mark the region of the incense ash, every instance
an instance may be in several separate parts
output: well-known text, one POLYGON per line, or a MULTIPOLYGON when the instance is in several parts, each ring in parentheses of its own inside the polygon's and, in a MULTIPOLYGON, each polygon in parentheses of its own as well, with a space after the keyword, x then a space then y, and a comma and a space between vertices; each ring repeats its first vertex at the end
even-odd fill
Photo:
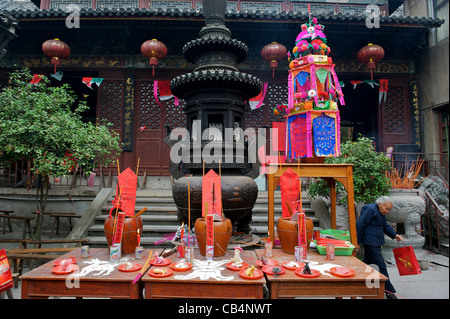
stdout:
POLYGON ((215 279, 219 281, 228 281, 232 280, 235 276, 222 276, 221 271, 225 269, 223 265, 230 262, 229 260, 216 261, 206 260, 200 260, 194 259, 193 264, 193 269, 192 267, 193 272, 187 275, 176 275, 175 278, 178 279, 187 280, 195 278, 200 278, 200 280, 204 280, 215 279))

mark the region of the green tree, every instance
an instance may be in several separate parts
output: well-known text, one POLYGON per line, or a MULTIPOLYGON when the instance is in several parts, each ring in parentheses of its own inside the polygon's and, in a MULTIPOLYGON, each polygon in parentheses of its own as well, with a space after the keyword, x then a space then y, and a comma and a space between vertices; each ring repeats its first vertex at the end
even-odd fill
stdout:
POLYGON ((45 75, 37 85, 30 84, 32 76, 28 69, 23 69, 11 73, 9 83, 0 93, 0 165, 6 165, 11 162, 19 160, 30 161, 31 165, 31 172, 37 176, 37 189, 36 196, 38 213, 32 239, 41 239, 42 224, 49 187, 49 177, 66 176, 78 167, 88 174, 101 164, 106 165, 115 160, 121 149, 118 134, 109 129, 109 124, 97 124, 84 122, 81 115, 88 107, 85 101, 79 101, 68 84, 53 86, 45 75))
MULTIPOLYGON (((360 137, 355 141, 351 141, 341 144, 341 151, 339 157, 329 158, 325 158, 325 163, 344 164, 354 164, 353 169, 353 185, 355 202, 371 203, 377 198, 387 194, 392 187, 385 173, 391 169, 390 159, 386 157, 383 153, 376 152, 373 147, 372 140, 366 137, 360 137)), ((314 198, 318 196, 330 197, 330 189, 326 181, 320 178, 316 178, 310 185, 307 193, 314 198)), ((342 202, 347 202, 346 192, 342 184, 338 182, 336 185, 337 192, 345 195, 339 200, 342 202)))

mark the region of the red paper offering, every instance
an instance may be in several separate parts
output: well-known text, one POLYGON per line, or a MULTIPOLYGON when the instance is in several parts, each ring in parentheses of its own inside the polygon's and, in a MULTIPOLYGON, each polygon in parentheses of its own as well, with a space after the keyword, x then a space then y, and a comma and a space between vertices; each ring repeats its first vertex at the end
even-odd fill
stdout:
POLYGON ((125 217, 125 213, 123 212, 118 212, 117 222, 115 231, 114 238, 113 242, 118 244, 121 243, 123 231, 125 217))

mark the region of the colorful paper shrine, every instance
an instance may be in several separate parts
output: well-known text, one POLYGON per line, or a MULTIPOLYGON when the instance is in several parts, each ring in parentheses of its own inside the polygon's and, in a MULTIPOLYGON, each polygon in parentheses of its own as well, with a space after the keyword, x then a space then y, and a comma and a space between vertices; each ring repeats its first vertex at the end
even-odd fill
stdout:
POLYGON ((328 55, 331 51, 326 42, 326 37, 324 33, 324 26, 317 23, 317 18, 313 18, 307 23, 301 25, 302 30, 297 36, 293 50, 288 56, 290 63, 288 82, 288 104, 279 106, 277 112, 284 109, 286 113, 286 159, 308 158, 314 156, 321 157, 339 156, 340 140, 340 121, 338 104, 345 105, 344 97, 331 59, 328 55))

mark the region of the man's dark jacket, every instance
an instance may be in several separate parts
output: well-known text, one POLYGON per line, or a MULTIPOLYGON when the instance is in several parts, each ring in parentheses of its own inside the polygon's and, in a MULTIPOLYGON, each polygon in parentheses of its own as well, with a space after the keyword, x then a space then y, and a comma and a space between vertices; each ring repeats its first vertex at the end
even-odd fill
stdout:
POLYGON ((363 244, 375 246, 380 246, 385 243, 384 234, 388 235, 390 238, 394 239, 397 234, 393 228, 387 223, 385 216, 381 214, 376 203, 372 203, 364 206, 362 208, 360 217, 356 223, 357 235, 358 243, 363 244))

